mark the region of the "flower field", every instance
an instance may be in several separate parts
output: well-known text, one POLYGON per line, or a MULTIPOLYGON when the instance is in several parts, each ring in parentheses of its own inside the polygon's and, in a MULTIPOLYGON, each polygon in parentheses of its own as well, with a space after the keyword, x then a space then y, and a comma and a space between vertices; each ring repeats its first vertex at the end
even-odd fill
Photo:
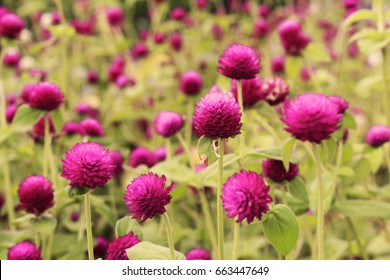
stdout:
POLYGON ((0 259, 7 260, 298 260, 390 259, 390 2, 383 0, 309 1, 305 0, 275 1, 233 0, 117 0, 27 1, 2 1, 0 15, 0 259))

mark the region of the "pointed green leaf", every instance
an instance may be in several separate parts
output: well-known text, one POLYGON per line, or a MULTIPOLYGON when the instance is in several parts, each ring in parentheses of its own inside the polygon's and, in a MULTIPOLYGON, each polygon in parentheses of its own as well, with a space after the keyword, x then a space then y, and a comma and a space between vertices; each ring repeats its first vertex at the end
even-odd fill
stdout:
POLYGON ((372 20, 375 22, 376 22, 377 14, 373 11, 366 9, 361 9, 348 16, 343 23, 343 28, 346 28, 354 23, 364 20, 372 20))
POLYGON ((141 241, 143 237, 143 233, 141 228, 137 220, 132 219, 128 216, 125 216, 117 221, 116 224, 115 229, 115 233, 116 237, 122 236, 127 234, 132 231, 135 235, 137 235, 141 241))
MULTIPOLYGON (((141 242, 126 250, 127 255, 130 261, 131 260, 171 260, 170 252, 169 248, 153 244, 154 243, 148 242, 141 242)), ((185 256, 181 253, 175 250, 175 254, 176 260, 185 260, 185 256)))
POLYGON ((283 164, 286 170, 290 169, 289 168, 290 159, 294 146, 295 142, 295 138, 291 138, 285 142, 283 146, 282 155, 283 164))
POLYGON ((24 128, 28 129, 28 128, 33 126, 42 116, 44 113, 44 111, 38 110, 32 108, 27 105, 21 105, 17 110, 11 126, 13 127, 24 128))

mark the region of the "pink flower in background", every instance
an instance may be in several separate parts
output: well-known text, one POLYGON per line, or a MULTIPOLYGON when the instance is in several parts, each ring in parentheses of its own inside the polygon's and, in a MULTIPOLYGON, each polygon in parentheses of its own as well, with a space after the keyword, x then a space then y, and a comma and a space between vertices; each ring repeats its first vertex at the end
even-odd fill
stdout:
POLYGON ((88 119, 85 119, 80 122, 80 126, 85 135, 86 135, 94 137, 103 137, 104 135, 104 130, 100 122, 95 119, 91 118, 86 118, 88 119))
POLYGON ((112 161, 115 167, 113 170, 112 174, 114 178, 118 178, 122 174, 124 170, 123 167, 124 159, 120 151, 116 150, 110 152, 110 155, 112 159, 112 161))
POLYGON ((41 82, 29 87, 30 92, 27 95, 26 99, 29 106, 35 109, 47 111, 51 111, 57 109, 64 101, 64 96, 60 89, 56 84, 49 82, 41 82))
POLYGON ((298 22, 291 20, 286 20, 280 24, 278 31, 281 42, 287 54, 292 55, 299 55, 306 47, 309 43, 311 39, 303 31, 300 24, 298 22))
POLYGON ((134 168, 142 164, 147 165, 145 166, 151 167, 157 163, 157 161, 156 157, 153 152, 152 152, 146 148, 142 147, 136 147, 131 153, 128 159, 129 165, 134 168))
POLYGON ((376 125, 371 127, 368 131, 366 135, 366 143, 374 147, 378 147, 386 143, 390 140, 390 127, 383 125, 376 125))
POLYGON ((28 241, 23 241, 16 244, 10 248, 8 250, 7 259, 10 260, 42 260, 41 251, 40 249, 35 246, 36 245, 28 241))
POLYGON ((210 260, 212 259, 211 254, 208 250, 201 248, 197 248, 189 251, 186 255, 186 260, 210 260))
POLYGON ((108 23, 112 26, 120 27, 123 25, 124 19, 124 14, 121 8, 117 7, 109 7, 107 10, 107 19, 108 23))
POLYGON ((262 95, 265 96, 264 98, 267 103, 273 106, 277 105, 283 102, 287 97, 289 93, 289 88, 287 84, 282 78, 276 77, 270 77, 272 78, 264 79, 262 82, 261 87, 262 95))
POLYGON ((111 242, 109 243, 107 251, 107 260, 128 260, 127 253, 126 255, 126 250, 132 247, 140 242, 139 237, 132 232, 129 232, 129 233, 123 236, 116 238, 111 242))
POLYGON ((290 181, 294 179, 298 174, 299 173, 299 169, 298 165, 290 162, 288 170, 286 170, 284 166, 282 161, 278 160, 271 159, 267 159, 262 162, 263 173, 265 177, 269 178, 274 181, 277 182, 290 181))
POLYGON ((180 88, 181 92, 185 94, 190 96, 198 94, 202 89, 203 85, 203 81, 201 76, 198 72, 194 71, 188 71, 181 76, 180 81, 180 88))
POLYGON ((183 119, 181 115, 175 112, 171 111, 163 111, 159 112, 154 121, 154 126, 155 130, 159 135, 165 137, 163 138, 168 138, 174 135, 179 132, 183 125, 183 119))
POLYGON ((274 74, 277 74, 284 73, 285 69, 285 61, 284 57, 274 57, 271 61, 271 69, 274 74))
MULTIPOLYGON (((258 102, 262 100, 264 100, 265 96, 262 91, 261 87, 262 83, 260 79, 257 77, 253 79, 243 80, 241 81, 242 87, 242 91, 243 103, 244 107, 249 108, 253 106, 258 102)), ((237 80, 232 80, 231 83, 231 91, 236 101, 238 102, 237 80)))
POLYGON ((69 121, 69 122, 64 123, 62 130, 66 135, 76 135, 74 134, 84 135, 85 133, 83 129, 79 123, 73 121, 69 121))
POLYGON ((24 23, 22 19, 18 16, 12 13, 6 13, 0 17, 0 36, 5 37, 9 39, 17 39, 19 36, 24 27, 24 23))

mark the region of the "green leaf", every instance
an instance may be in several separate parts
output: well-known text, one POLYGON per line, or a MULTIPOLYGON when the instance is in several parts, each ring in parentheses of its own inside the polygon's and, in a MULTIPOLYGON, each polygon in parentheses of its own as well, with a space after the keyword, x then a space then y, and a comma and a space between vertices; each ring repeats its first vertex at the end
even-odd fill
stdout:
POLYGON ((377 19, 377 14, 374 12, 370 10, 366 9, 361 9, 348 16, 343 23, 342 27, 345 29, 354 23, 364 20, 373 20, 375 23, 377 19))
POLYGON ((106 222, 114 228, 115 228, 116 224, 116 218, 113 214, 111 208, 106 205, 105 200, 98 196, 91 196, 91 208, 97 212, 106 222))
POLYGON ((282 159, 284 167, 287 171, 289 168, 290 159, 294 146, 295 142, 295 138, 290 138, 284 143, 282 153, 282 159))
POLYGON ((342 122, 342 127, 350 129, 356 129, 357 127, 357 125, 355 119, 352 114, 348 113, 345 113, 342 122))
POLYGON ((384 150, 380 148, 374 148, 369 151, 369 152, 365 154, 365 158, 369 161, 371 172, 376 173, 379 169, 382 163, 384 155, 384 150))
POLYGON ((382 201, 364 200, 346 200, 344 201, 336 202, 333 208, 336 211, 350 217, 378 217, 388 219, 390 219, 390 203, 380 202, 382 201))
POLYGON ((213 140, 208 138, 204 136, 202 136, 199 140, 197 146, 197 150, 198 156, 202 161, 206 160, 209 156, 211 151, 211 148, 213 140))
POLYGON ((135 235, 137 235, 141 241, 143 237, 143 233, 138 221, 135 220, 130 218, 129 216, 125 216, 117 221, 116 224, 115 229, 115 233, 116 237, 123 236, 127 234, 132 231, 135 235))
POLYGON ((50 113, 55 129, 56 132, 58 132, 62 131, 63 126, 64 122, 61 112, 59 110, 55 110, 50 113))
POLYGON ((47 215, 43 215, 41 216, 32 218, 30 221, 31 226, 33 227, 35 231, 40 233, 44 235, 49 235, 54 232, 55 229, 57 225, 57 221, 54 217, 47 215))
MULTIPOLYGON (((171 259, 170 252, 169 248, 153 244, 154 243, 148 242, 141 242, 126 250, 127 255, 130 261, 131 260, 169 260, 171 259)), ((185 260, 185 256, 181 253, 177 251, 175 251, 175 259, 178 260, 185 260)))
POLYGON ((307 190, 304 182, 299 178, 294 178, 293 180, 289 182, 289 191, 293 197, 298 198, 296 199, 300 200, 309 206, 309 198, 307 190))
POLYGON ((263 223, 262 222, 264 232, 266 236, 269 241, 282 256, 286 256, 294 247, 298 239, 299 233, 299 227, 297 219, 293 212, 285 205, 277 205, 270 209, 268 213, 264 216, 263 223))
POLYGON ((330 62, 330 58, 328 53, 323 44, 313 42, 309 44, 304 51, 304 54, 305 58, 312 62, 330 62))
POLYGON ((71 199, 75 198, 74 197, 83 195, 91 191, 91 189, 86 187, 72 186, 69 185, 65 187, 65 192, 67 196, 71 199))
MULTIPOLYGON (((251 156, 270 159, 282 160, 281 153, 282 155, 282 150, 279 148, 269 148, 265 149, 259 148, 258 149, 254 149, 250 151, 246 152, 246 155, 251 156)), ((291 160, 291 161, 295 162, 292 160, 291 160)))
POLYGON ((196 175, 195 170, 191 170, 190 168, 176 160, 172 160, 170 161, 164 161, 159 163, 152 168, 151 171, 155 173, 160 175, 164 175, 171 180, 177 182, 184 182, 189 183, 196 175))
POLYGON ((27 105, 21 105, 17 110, 11 126, 14 127, 23 128, 27 129, 31 127, 41 118, 44 113, 44 111, 38 110, 32 108, 27 105))

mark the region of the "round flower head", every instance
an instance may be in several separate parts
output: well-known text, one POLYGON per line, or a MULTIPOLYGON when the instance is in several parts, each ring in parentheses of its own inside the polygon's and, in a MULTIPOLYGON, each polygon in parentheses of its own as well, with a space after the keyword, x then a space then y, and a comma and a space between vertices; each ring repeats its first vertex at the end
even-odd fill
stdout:
POLYGON ((209 251, 202 248, 197 248, 189 251, 186 255, 186 260, 212 260, 211 255, 209 251))
POLYGON ((158 32, 154 34, 153 39, 154 43, 157 44, 161 44, 165 41, 166 37, 166 35, 164 33, 158 32))
POLYGON ((149 167, 151 167, 156 164, 157 160, 156 161, 156 157, 153 152, 152 152, 146 148, 142 147, 136 147, 131 153, 128 160, 130 166, 134 168, 138 167, 139 165, 144 164, 149 167))
POLYGON ((36 245, 28 241, 24 241, 19 243, 18 243, 8 249, 8 253, 7 258, 9 260, 42 260, 41 254, 41 250, 35 246, 36 245))
POLYGON ((221 26, 217 24, 213 24, 212 28, 211 30, 213 35, 215 39, 215 40, 220 41, 223 39, 224 33, 224 32, 221 26))
POLYGON ((371 127, 368 131, 366 135, 366 143, 374 147, 378 147, 384 144, 390 140, 390 127, 383 125, 376 125, 371 127))
POLYGON ((118 77, 119 76, 124 72, 125 62, 125 60, 121 57, 116 57, 111 63, 109 67, 108 73, 108 77, 111 82, 115 82, 118 77))
POLYGON ((190 96, 198 94, 202 89, 203 83, 202 76, 201 78, 200 74, 195 71, 188 71, 181 76, 180 83, 180 89, 185 95, 189 95, 190 96))
POLYGON ((97 187, 102 187, 111 179, 113 171, 115 167, 113 163, 108 149, 106 149, 101 145, 94 142, 83 142, 75 145, 70 151, 65 154, 65 159, 61 161, 63 166, 61 176, 70 181, 71 186, 85 187, 93 189, 97 187))
POLYGON ((269 104, 273 106, 277 105, 281 103, 285 100, 289 93, 289 88, 287 84, 282 78, 276 77, 274 77, 263 80, 262 83, 261 88, 262 92, 265 97, 265 101, 269 104))
POLYGON ((147 174, 142 174, 133 180, 127 187, 124 197, 127 208, 129 213, 133 219, 139 219, 141 223, 153 217, 157 214, 163 214, 166 212, 165 205, 169 204, 172 197, 171 197, 170 193, 174 187, 173 183, 165 188, 166 179, 165 175, 161 177, 151 172, 147 174))
POLYGON ((301 26, 298 22, 291 20, 284 20, 279 27, 278 31, 281 42, 287 54, 292 55, 299 55, 304 48, 308 45, 310 41, 310 37, 305 34, 301 28, 301 26))
MULTIPOLYGON (((34 125, 32 129, 32 133, 31 134, 34 140, 37 141, 38 141, 44 138, 45 130, 45 116, 42 116, 34 125)), ((51 135, 55 134, 55 129, 54 124, 52 120, 50 113, 48 116, 49 124, 49 131, 51 135)))
POLYGON ((109 244, 109 242, 106 238, 102 237, 96 237, 95 244, 93 250, 95 258, 105 258, 109 244))
POLYGON ((159 147, 161 148, 157 148, 154 152, 154 156, 155 154, 156 159, 158 162, 162 161, 166 159, 166 148, 164 147, 159 147))
POLYGON ((21 100, 22 103, 26 103, 28 104, 31 93, 34 91, 35 84, 26 84, 23 89, 20 96, 21 100))
POLYGON ((122 74, 118 76, 115 82, 116 86, 121 89, 123 89, 123 88, 135 85, 135 80, 126 76, 128 75, 122 74))
POLYGON ((241 171, 228 178, 222 189, 222 204, 229 218, 233 218, 237 216, 236 222, 239 223, 246 219, 247 219, 248 224, 252 223, 255 217, 260 220, 262 219, 262 215, 268 212, 269 208, 269 203, 271 203, 273 199, 269 195, 270 187, 267 186, 262 176, 252 171, 241 170, 241 171))
POLYGON ((197 8, 201 10, 206 8, 208 5, 208 0, 196 0, 196 4, 197 8))
POLYGON ((78 221, 80 217, 80 213, 76 211, 73 211, 70 215, 70 217, 71 221, 76 222, 78 221))
POLYGON ((273 73, 275 74, 280 73, 284 73, 285 69, 285 61, 283 57, 274 57, 271 62, 271 68, 273 73))
POLYGON ((9 125, 12 121, 16 113, 17 109, 17 105, 15 104, 10 104, 6 109, 5 116, 6 114, 6 120, 9 125))
POLYGON ((181 50, 183 41, 182 36, 179 32, 174 32, 170 37, 170 44, 173 49, 177 51, 181 50))
POLYGON ((330 96, 329 98, 332 102, 336 104, 338 108, 338 113, 343 114, 345 113, 349 106, 349 105, 348 101, 339 96, 335 96, 330 96))
MULTIPOLYGON (((242 89, 243 105, 248 108, 252 107, 254 105, 259 101, 264 99, 264 94, 262 93, 261 86, 262 85, 260 79, 257 77, 253 79, 243 80, 241 81, 242 89)), ((231 90, 234 97, 237 102, 238 100, 237 81, 232 79, 231 84, 231 90)))
POLYGON ((25 210, 26 212, 34 214, 37 216, 39 216, 48 209, 54 205, 54 191, 52 187, 52 183, 44 177, 38 175, 34 175, 25 178, 20 184, 18 190, 18 195, 21 209, 25 210))
POLYGON ((264 161, 263 161, 262 165, 263 171, 264 176, 276 182, 290 181, 294 179, 298 174, 299 173, 299 169, 298 165, 290 162, 288 172, 284 167, 283 162, 279 160, 268 159, 264 161))
POLYGON ((7 52, 4 57, 3 60, 3 65, 9 67, 17 67, 21 58, 19 53, 15 52, 7 52))
POLYGON ((99 73, 97 71, 93 70, 89 70, 87 74, 87 79, 88 83, 93 84, 95 84, 99 82, 99 73))
POLYGON ((242 126, 241 119, 241 112, 238 104, 233 97, 218 90, 211 91, 206 95, 197 103, 193 120, 194 127, 197 133, 201 136, 205 136, 210 139, 227 138, 235 136, 239 134, 242 126))
POLYGON ((14 14, 10 13, 1 16, 0 21, 0 35, 9 39, 17 39, 19 36, 24 27, 24 24, 21 18, 14 14))
POLYGON ((124 170, 123 167, 124 160, 120 151, 114 150, 116 151, 111 151, 110 155, 112 159, 113 163, 115 167, 113 170, 113 177, 117 178, 122 174, 124 170))
POLYGON ((178 132, 179 132, 183 125, 183 119, 181 115, 175 112, 171 111, 160 111, 154 121, 154 126, 155 130, 157 133, 165 138, 168 138, 174 135, 178 132))
POLYGON ((87 116, 91 118, 97 119, 98 118, 100 113, 98 109, 91 106, 87 104, 83 103, 78 103, 75 108, 75 112, 79 115, 83 116, 87 116))
POLYGON ((5 200, 3 195, 4 194, 0 192, 0 212, 1 210, 4 205, 5 200))
POLYGON ((71 23, 72 27, 77 31, 75 32, 81 35, 90 36, 94 35, 95 31, 95 20, 92 18, 88 18, 90 19, 82 20, 72 20, 71 23))
POLYGON ((123 23, 124 19, 124 15, 122 9, 118 7, 111 7, 107 9, 107 19, 108 23, 112 26, 121 26, 123 23))
POLYGON ((269 30, 269 26, 266 20, 262 19, 258 19, 255 23, 254 27, 253 34, 254 37, 259 39, 263 38, 267 35, 269 30))
POLYGON ((75 134, 81 135, 85 135, 84 129, 83 129, 79 123, 73 121, 69 121, 69 122, 64 123, 62 130, 66 135, 77 135, 75 134))
POLYGON ((170 18, 173 20, 182 21, 187 15, 187 14, 186 10, 182 7, 177 7, 173 9, 170 14, 170 18))
POLYGON ((231 44, 218 59, 218 72, 227 77, 238 80, 245 79, 251 79, 255 78, 260 71, 260 57, 253 49, 248 46, 240 44, 231 44))
POLYGON ((41 82, 34 85, 31 89, 31 91, 28 96, 28 105, 33 108, 46 111, 51 111, 59 107, 64 101, 64 96, 58 86, 53 83, 49 82, 41 82))
POLYGON ((80 122, 80 126, 85 134, 94 137, 103 137, 104 135, 104 131, 100 123, 95 119, 91 118, 87 118, 80 122))
POLYGON ((144 57, 148 55, 149 51, 148 46, 146 44, 142 43, 136 43, 132 48, 130 52, 133 59, 136 59, 144 57))
POLYGON ((314 93, 299 94, 295 100, 289 100, 284 103, 284 116, 281 120, 288 126, 284 129, 291 133, 293 137, 302 141, 307 141, 314 142, 318 144, 322 141, 330 138, 332 133, 336 131, 340 128, 339 123, 342 119, 343 115, 339 113, 339 107, 326 96, 322 94, 314 93))
POLYGON ((107 260, 128 260, 127 253, 126 255, 126 250, 132 247, 140 242, 139 237, 132 232, 129 232, 129 233, 123 236, 116 238, 111 242, 109 243, 107 251, 107 260))

